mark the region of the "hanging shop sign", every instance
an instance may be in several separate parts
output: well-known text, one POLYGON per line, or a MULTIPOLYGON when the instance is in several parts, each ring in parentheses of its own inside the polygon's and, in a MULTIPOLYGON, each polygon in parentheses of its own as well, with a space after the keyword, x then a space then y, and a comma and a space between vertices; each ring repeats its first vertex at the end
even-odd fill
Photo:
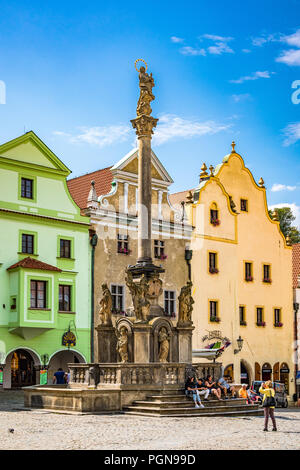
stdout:
POLYGON ((0 385, 3 385, 3 369, 0 369, 0 385))
POLYGON ((62 345, 68 347, 72 347, 76 346, 76 337, 74 333, 69 330, 63 334, 62 341, 62 345))

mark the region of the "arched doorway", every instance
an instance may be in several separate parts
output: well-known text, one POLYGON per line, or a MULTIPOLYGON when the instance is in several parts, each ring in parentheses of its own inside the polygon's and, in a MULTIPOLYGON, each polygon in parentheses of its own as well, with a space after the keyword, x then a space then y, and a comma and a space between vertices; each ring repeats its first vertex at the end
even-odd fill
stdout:
POLYGON ((286 388, 287 394, 289 394, 289 368, 287 364, 286 363, 282 363, 280 367, 280 382, 284 384, 286 388))
POLYGON ((69 363, 86 363, 85 358, 81 354, 76 351, 70 350, 61 350, 52 355, 49 361, 48 366, 48 384, 52 384, 54 373, 60 368, 67 373, 69 363))
POLYGON ((250 386, 250 373, 248 369, 248 368, 243 361, 241 361, 240 366, 240 371, 241 383, 249 384, 250 386))
POLYGON ((260 364, 256 362, 255 365, 255 381, 260 381, 261 379, 261 369, 260 364))
POLYGON ((224 370, 224 374, 223 374, 225 378, 228 378, 228 381, 231 383, 235 382, 234 381, 234 368, 233 364, 230 364, 226 366, 224 370))
POLYGON ((272 380, 272 368, 270 364, 268 363, 264 363, 262 367, 262 381, 265 381, 272 380))
POLYGON ((11 388, 20 388, 24 386, 30 386, 36 384, 36 371, 34 367, 34 359, 30 353, 30 352, 24 349, 18 349, 13 352, 11 358, 10 362, 11 366, 11 388))

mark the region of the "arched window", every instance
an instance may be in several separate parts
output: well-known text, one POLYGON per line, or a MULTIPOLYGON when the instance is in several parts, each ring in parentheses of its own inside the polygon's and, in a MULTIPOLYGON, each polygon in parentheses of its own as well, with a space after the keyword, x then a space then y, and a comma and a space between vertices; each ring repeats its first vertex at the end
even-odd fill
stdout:
POLYGON ((272 380, 272 368, 270 364, 268 363, 264 363, 262 367, 262 380, 265 381, 272 380))

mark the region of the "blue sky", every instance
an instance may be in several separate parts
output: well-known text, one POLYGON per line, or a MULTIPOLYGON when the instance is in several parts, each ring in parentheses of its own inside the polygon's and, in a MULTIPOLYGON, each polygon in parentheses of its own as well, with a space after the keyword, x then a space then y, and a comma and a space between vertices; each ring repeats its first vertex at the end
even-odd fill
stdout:
POLYGON ((113 164, 124 156, 135 144, 135 136, 129 122, 134 117, 138 93, 138 78, 133 66, 135 58, 145 58, 155 79, 153 115, 160 120, 153 142, 154 150, 173 178, 172 192, 196 187, 202 162, 215 165, 231 150, 231 140, 237 141, 236 149, 243 157, 257 180, 262 176, 266 182, 269 205, 290 204, 300 220, 300 104, 292 103, 293 81, 300 91, 300 0, 278 1, 186 1, 123 2, 118 0, 105 2, 63 1, 26 2, 13 0, 9 2, 0 1, 0 80, 6 84, 6 104, 0 104, 0 141, 4 142, 33 129, 66 164, 76 176, 113 164))

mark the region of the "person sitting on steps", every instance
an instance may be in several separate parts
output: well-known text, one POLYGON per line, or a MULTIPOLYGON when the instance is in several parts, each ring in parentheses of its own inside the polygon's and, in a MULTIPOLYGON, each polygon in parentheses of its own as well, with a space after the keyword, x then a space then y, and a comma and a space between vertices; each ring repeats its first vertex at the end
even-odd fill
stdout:
POLYGON ((185 392, 186 396, 190 395, 192 392, 193 399, 195 404, 195 408, 200 408, 198 407, 204 408, 204 406, 201 402, 201 401, 198 389, 198 385, 196 381, 195 380, 194 376, 192 376, 188 378, 185 385, 185 392))
POLYGON ((212 380, 212 376, 210 374, 205 381, 205 386, 206 386, 210 393, 217 397, 217 398, 220 402, 221 398, 221 390, 219 386, 217 386, 216 382, 212 380))

